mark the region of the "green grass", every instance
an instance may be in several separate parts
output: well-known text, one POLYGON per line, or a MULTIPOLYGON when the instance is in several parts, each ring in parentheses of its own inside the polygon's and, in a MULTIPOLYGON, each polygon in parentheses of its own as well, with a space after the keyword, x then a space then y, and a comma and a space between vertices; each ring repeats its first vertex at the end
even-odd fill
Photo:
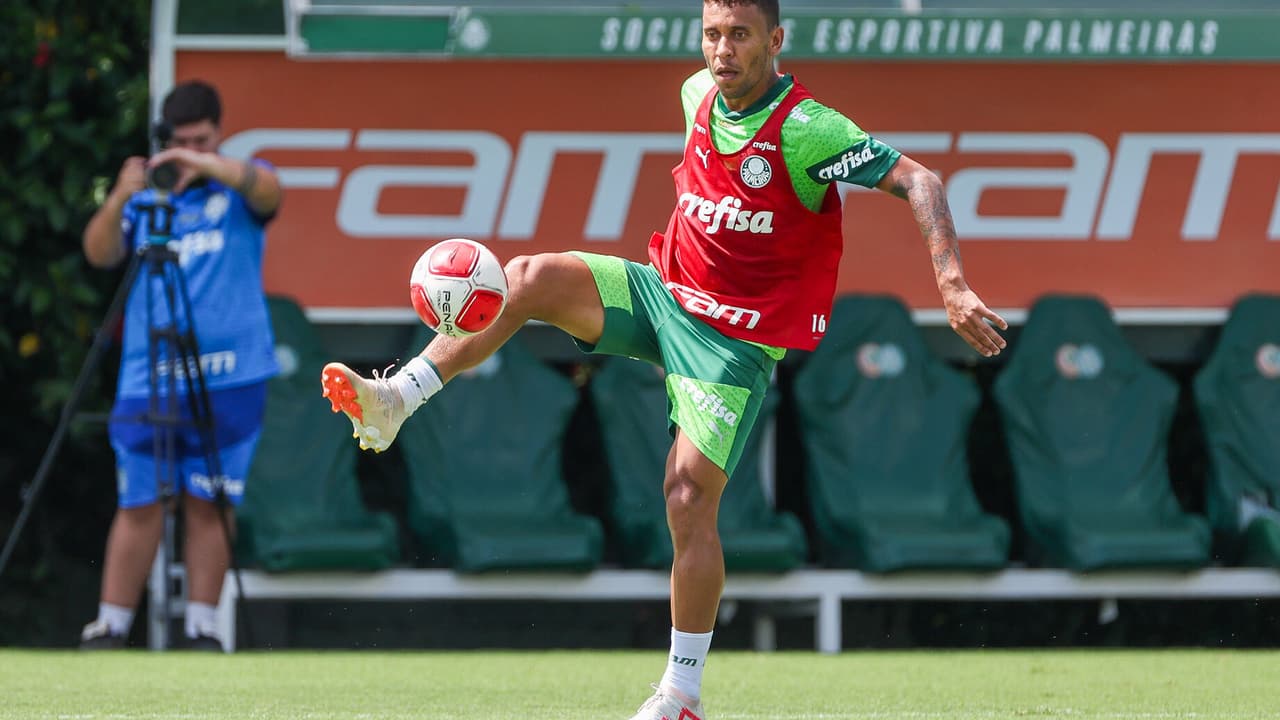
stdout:
MULTIPOLYGON (((438 719, 443 720, 600 720, 629 718, 664 668, 662 652, 482 652, 378 653, 256 652, 226 656, 136 651, 109 653, 1 650, 0 655, 0 718, 90 720, 154 718, 276 720, 438 719)), ((1280 652, 1170 650, 1166 651, 1049 651, 851 652, 836 656, 795 653, 762 654, 713 651, 703 689, 709 720, 872 719, 890 720, 1032 718, 1145 718, 1248 719, 1280 716, 1280 652)))

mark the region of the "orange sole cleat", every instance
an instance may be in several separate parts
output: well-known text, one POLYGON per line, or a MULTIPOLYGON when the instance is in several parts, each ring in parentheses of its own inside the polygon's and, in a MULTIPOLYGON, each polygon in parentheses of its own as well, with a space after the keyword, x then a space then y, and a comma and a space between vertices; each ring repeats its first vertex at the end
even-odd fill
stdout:
POLYGON ((408 416, 398 393, 390 385, 385 377, 378 377, 376 372, 372 380, 362 377, 343 364, 334 362, 323 367, 321 380, 323 397, 329 398, 333 412, 343 412, 352 423, 353 435, 359 442, 361 449, 383 452, 392 444, 401 425, 408 416))
POLYGON ((358 401, 358 393, 344 372, 331 363, 322 370, 322 395, 330 400, 332 412, 344 412, 358 421, 363 422, 363 410, 358 401))

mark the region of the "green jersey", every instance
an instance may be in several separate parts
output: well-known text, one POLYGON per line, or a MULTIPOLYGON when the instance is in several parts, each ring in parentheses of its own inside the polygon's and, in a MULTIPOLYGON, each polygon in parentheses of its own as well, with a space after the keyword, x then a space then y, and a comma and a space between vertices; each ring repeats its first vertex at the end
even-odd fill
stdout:
MULTIPOLYGON (((817 212, 830 183, 836 180, 873 188, 901 157, 899 152, 873 138, 846 116, 812 99, 800 101, 783 123, 781 130, 783 159, 796 194, 805 207, 817 212)), ((715 148, 722 153, 736 152, 755 136, 779 102, 794 86, 792 75, 784 75, 754 104, 741 112, 729 110, 721 97, 717 97, 711 111, 711 133, 715 148)), ((691 132, 695 116, 703 99, 714 86, 714 79, 709 70, 703 69, 689 77, 682 86, 681 98, 686 121, 686 142, 691 132)))

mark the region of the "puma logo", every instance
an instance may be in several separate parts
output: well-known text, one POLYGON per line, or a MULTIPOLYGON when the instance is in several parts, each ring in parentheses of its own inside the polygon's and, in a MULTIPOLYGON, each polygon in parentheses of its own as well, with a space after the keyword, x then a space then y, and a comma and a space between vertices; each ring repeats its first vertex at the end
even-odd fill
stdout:
POLYGON ((702 161, 705 169, 709 169, 708 162, 709 164, 709 150, 706 150, 699 147, 695 146, 695 153, 702 161))

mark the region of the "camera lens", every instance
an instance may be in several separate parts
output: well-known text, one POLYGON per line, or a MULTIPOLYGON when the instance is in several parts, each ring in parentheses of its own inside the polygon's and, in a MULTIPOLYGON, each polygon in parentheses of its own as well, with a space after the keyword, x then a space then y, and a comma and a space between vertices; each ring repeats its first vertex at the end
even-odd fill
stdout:
POLYGON ((175 188, 179 178, 180 172, 178 166, 172 160, 155 166, 149 169, 147 175, 147 181, 151 188, 161 191, 171 191, 175 188))

